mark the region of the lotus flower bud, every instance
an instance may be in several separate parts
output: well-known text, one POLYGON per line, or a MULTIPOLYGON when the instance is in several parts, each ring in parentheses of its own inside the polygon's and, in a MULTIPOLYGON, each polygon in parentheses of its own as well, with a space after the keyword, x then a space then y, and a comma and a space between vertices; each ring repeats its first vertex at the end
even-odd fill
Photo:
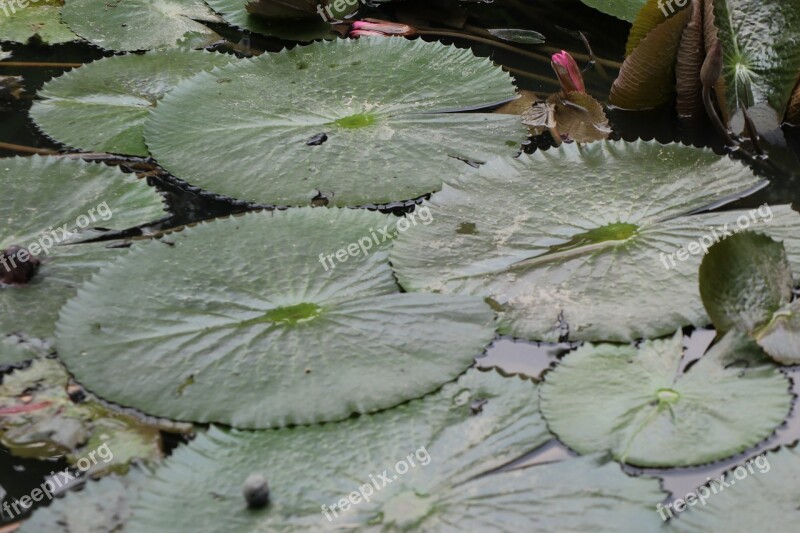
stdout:
POLYGON ((563 50, 553 55, 551 64, 560 82, 563 91, 566 93, 574 92, 585 93, 585 87, 581 72, 573 57, 567 52, 563 50))

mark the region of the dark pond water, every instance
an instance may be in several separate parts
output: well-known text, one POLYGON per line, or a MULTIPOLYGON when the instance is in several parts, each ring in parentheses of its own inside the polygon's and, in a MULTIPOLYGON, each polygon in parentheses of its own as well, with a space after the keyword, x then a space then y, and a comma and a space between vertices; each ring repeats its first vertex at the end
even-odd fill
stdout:
MULTIPOLYGON (((598 26, 598 14, 576 0, 537 1, 534 6, 514 0, 470 4, 471 22, 480 27, 515 27, 535 30, 547 36, 546 47, 520 47, 542 54, 539 59, 465 40, 446 38, 442 41, 471 47, 477 55, 490 56, 514 73, 519 87, 545 96, 559 89, 549 63, 549 53, 562 48, 576 54, 587 54, 578 32, 583 32, 597 57, 616 62, 622 61, 628 28, 627 23, 604 17, 598 26), (510 19, 505 15, 507 9, 518 15, 510 19)), ((796 203, 800 197, 800 129, 786 129, 768 135, 771 142, 770 161, 748 160, 756 172, 771 180, 770 185, 751 196, 739 200, 725 208, 756 207, 766 202, 773 204, 796 203)), ((722 144, 715 141, 710 125, 704 121, 684 123, 670 110, 632 113, 612 109, 609 113, 615 138, 631 141, 641 138, 711 147, 720 154, 725 153, 722 144)), ((660 476, 666 489, 678 496, 741 463, 743 459, 780 445, 797 441, 800 437, 800 418, 795 407, 790 418, 769 440, 739 456, 709 466, 656 470, 628 469, 633 472, 660 476)), ((481 367, 496 367, 507 373, 538 377, 574 346, 537 344, 501 337, 489 348, 487 356, 478 362, 481 367)), ((167 192, 174 216, 160 224, 165 228, 246 210, 246 206, 213 199, 175 184, 167 175, 150 179, 154 185, 167 192)), ((0 142, 31 148, 58 150, 62 148, 39 133, 26 114, 33 97, 28 96, 20 100, 0 103, 0 142)), ((0 448, 0 496, 18 497, 27 494, 52 471, 65 468, 63 464, 16 458, 0 448)), ((3 49, 13 51, 13 62, 85 63, 110 54, 88 45, 74 44, 46 47, 5 44, 3 49)), ((58 67, 3 67, 0 62, 0 75, 22 75, 27 95, 34 95, 46 81, 66 70, 58 67)), ((294 43, 242 34, 224 26, 214 26, 216 31, 234 43, 260 51, 277 51, 294 43)), ((590 67, 584 72, 588 92, 605 102, 616 73, 614 67, 606 66, 601 70, 590 67)), ((687 363, 700 356, 714 338, 713 330, 685 330, 688 350, 687 363)), ((522 460, 525 465, 553 461, 573 453, 558 442, 551 442, 522 460)), ((417 9, 426 13, 439 8, 444 17, 457 1, 402 2, 403 9, 417 9)), ((547 139, 537 138, 529 141, 525 151, 548 148, 547 139)), ((24 150, 0 144, 0 157, 24 154, 24 150)), ((385 19, 392 6, 373 9, 373 16, 385 19)), ((403 212, 406 206, 382 206, 385 211, 403 212)), ((800 375, 797 368, 785 370, 792 379, 800 375)), ((797 394, 798 381, 792 380, 797 394)))

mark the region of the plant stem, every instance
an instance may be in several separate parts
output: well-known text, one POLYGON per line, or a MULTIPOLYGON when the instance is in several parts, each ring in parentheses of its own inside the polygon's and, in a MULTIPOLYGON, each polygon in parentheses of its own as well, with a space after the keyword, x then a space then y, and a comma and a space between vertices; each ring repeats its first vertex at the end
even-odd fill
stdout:
POLYGON ((82 63, 66 63, 44 62, 15 62, 0 62, 0 67, 34 68, 77 68, 82 66, 82 63))

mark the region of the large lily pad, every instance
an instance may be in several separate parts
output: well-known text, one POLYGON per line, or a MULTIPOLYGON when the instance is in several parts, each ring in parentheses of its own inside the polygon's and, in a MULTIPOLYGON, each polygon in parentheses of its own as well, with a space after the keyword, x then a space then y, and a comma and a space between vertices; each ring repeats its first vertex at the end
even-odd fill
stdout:
POLYGON ((366 211, 309 209, 256 213, 190 228, 169 238, 172 247, 158 241, 143 245, 91 280, 63 310, 58 328, 58 351, 78 380, 101 397, 157 415, 180 420, 227 423, 239 427, 261 428, 342 419, 354 412, 372 412, 423 395, 463 372, 494 337, 493 312, 480 298, 399 293, 386 260, 388 241, 366 255, 359 250, 358 239, 371 240, 371 233, 390 222, 384 215, 366 211), (333 267, 323 266, 320 256, 349 246, 354 252, 333 267))
POLYGON ((67 73, 47 83, 37 95, 41 98, 31 108, 31 116, 46 133, 60 142, 80 149, 143 156, 149 155, 143 137, 143 123, 158 101, 180 81, 201 71, 224 65, 235 59, 233 56, 207 52, 186 50, 170 50, 149 53, 144 55, 132 54, 102 59, 67 73))
POLYGON ((69 0, 62 10, 62 17, 71 30, 82 37, 105 49, 124 51, 134 51, 167 48, 212 42, 220 37, 201 22, 222 22, 221 18, 217 15, 201 0, 69 0))
POLYGON ((726 475, 725 486, 712 479, 715 488, 697 489, 697 493, 710 493, 701 506, 695 505, 689 508, 670 524, 674 529, 683 532, 691 532, 715 530, 740 531, 791 531, 796 529, 800 513, 797 502, 800 497, 800 450, 784 447, 776 452, 771 452, 742 463, 726 475))
MULTIPOLYGON (((576 340, 630 340, 663 336, 684 325, 705 326, 709 321, 698 293, 698 268, 703 254, 698 242, 702 237, 708 245, 738 228, 738 219, 751 213, 738 211, 692 215, 693 211, 750 188, 759 181, 747 168, 711 152, 677 145, 663 146, 655 142, 615 143, 599 142, 587 147, 565 146, 513 160, 497 160, 467 174, 431 199, 432 224, 413 227, 399 236, 390 256, 400 283, 406 290, 483 295, 494 299, 501 314, 500 332, 534 340, 556 341, 561 337, 576 340)), ((800 240, 796 238, 800 217, 787 206, 772 207, 769 223, 759 215, 749 224, 783 240, 792 263, 800 266, 800 240)))
POLYGON ((9 13, 0 12, 0 41, 10 41, 24 43, 28 42, 32 37, 38 36, 45 44, 57 44, 80 39, 60 20, 60 13, 63 0, 39 0, 35 2, 31 2, 24 8, 20 7, 18 3, 13 3, 14 11, 12 11, 11 2, 6 2, 5 8, 9 13))
POLYGON ((69 376, 59 362, 53 359, 37 359, 27 368, 5 376, 0 387, 0 443, 16 455, 43 458, 66 456, 71 464, 79 463, 86 475, 100 475, 113 470, 126 471, 129 460, 136 459, 158 461, 162 458, 160 432, 158 427, 145 425, 129 415, 110 411, 91 398, 84 398, 77 402, 68 393, 69 376), (109 450, 100 458, 92 461, 86 456, 104 445, 109 450))
POLYGON ((765 101, 782 116, 786 109, 800 72, 800 0, 714 0, 715 18, 723 48, 725 90, 728 112, 731 117, 738 108, 748 108, 765 101))
POLYGON ((609 450, 620 461, 638 466, 663 467, 696 465, 732 456, 768 437, 784 420, 791 410, 792 398, 789 379, 766 358, 757 345, 738 332, 729 333, 684 374, 680 372, 683 356, 682 334, 679 330, 671 339, 647 341, 640 348, 608 344, 586 345, 565 357, 555 370, 547 374, 541 390, 542 410, 550 428, 566 445, 583 454, 609 450))
MULTIPOLYGON (((144 182, 115 168, 80 161, 35 156, 0 160, 0 178, 3 184, 4 201, 0 205, 0 218, 4 223, 0 237, 0 250, 16 245, 25 247, 34 252, 32 243, 47 244, 46 235, 54 242, 66 243, 80 239, 91 227, 121 230, 160 218, 164 215, 162 198, 144 182), (78 231, 77 225, 89 221, 86 230, 78 231)), ((118 253, 102 243, 51 247, 48 253, 37 256, 43 262, 38 273, 28 285, 0 288, 0 334, 22 332, 44 338, 51 337, 59 308, 96 269, 118 253)))
POLYGON ((478 530, 505 531, 538 530, 546 526, 563 531, 577 531, 594 524, 609 532, 623 524, 637 524, 643 532, 660 520, 649 507, 663 496, 655 479, 625 477, 617 465, 589 457, 561 463, 479 477, 550 440, 538 412, 535 386, 527 380, 501 378, 497 373, 485 374, 474 370, 435 394, 386 412, 336 424, 252 433, 224 432, 214 428, 174 454, 168 463, 140 488, 127 531, 151 531, 168 523, 173 530, 278 531, 301 531, 346 528, 368 531, 456 531, 459 524, 469 523, 478 530), (270 505, 262 510, 247 510, 242 497, 242 482, 254 472, 264 475, 270 486, 270 505), (331 506, 362 488, 368 499, 327 518, 320 506, 331 506), (403 474, 397 462, 410 459, 417 465, 403 474), (191 505, 195 512, 175 514, 174 509, 191 505), (367 493, 372 478, 381 489, 367 493), (327 451, 337 454, 335 460, 325 459, 327 451), (385 475, 390 482, 384 486, 380 476, 385 475))
POLYGON ((206 190, 255 203, 282 205, 307 205, 322 192, 333 206, 359 205, 412 199, 441 188, 442 181, 466 166, 462 160, 482 162, 496 154, 512 154, 526 135, 516 116, 486 113, 449 113, 456 108, 474 108, 515 97, 511 78, 487 59, 474 57, 470 51, 418 40, 376 38, 323 42, 232 64, 210 73, 203 73, 182 83, 162 101, 145 126, 145 138, 155 158, 176 176, 206 190))

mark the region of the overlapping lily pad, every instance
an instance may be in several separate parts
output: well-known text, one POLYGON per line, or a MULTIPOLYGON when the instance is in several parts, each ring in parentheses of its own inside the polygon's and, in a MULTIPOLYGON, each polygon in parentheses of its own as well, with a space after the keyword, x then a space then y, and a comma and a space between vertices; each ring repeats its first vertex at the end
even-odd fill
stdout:
POLYGON ((566 445, 583 454, 610 450, 619 461, 639 466, 664 467, 696 465, 732 456, 768 437, 784 420, 791 410, 792 398, 789 379, 768 360, 757 345, 738 332, 731 332, 685 372, 680 372, 683 355, 682 334, 679 330, 671 339, 646 341, 640 348, 608 344, 587 345, 566 356, 555 370, 547 374, 541 390, 542 412, 550 428, 566 445))
POLYGON ((114 470, 127 470, 127 463, 133 459, 158 461, 162 458, 160 428, 146 425, 129 416, 107 410, 95 400, 88 398, 75 402, 67 391, 69 377, 59 362, 53 359, 37 359, 27 368, 5 376, 0 387, 0 443, 16 455, 41 458, 66 456, 73 465, 104 444, 109 451, 88 466, 87 475, 99 475, 114 470))
MULTIPOLYGON (((66 243, 78 240, 85 232, 77 231, 78 225, 89 221, 88 227, 121 230, 158 219, 164 216, 162 199, 156 191, 145 183, 112 167, 72 160, 34 156, 0 160, 0 178, 3 184, 4 201, 0 206, 0 220, 4 221, 0 236, 0 251, 14 245, 30 248, 33 243, 47 243, 47 235, 52 242, 66 243)), ((0 288, 0 334, 20 332, 44 338, 51 337, 59 308, 96 269, 118 253, 101 243, 51 247, 48 253, 37 256, 43 262, 38 272, 28 285, 0 288)))
POLYGON ((721 486, 711 493, 703 506, 696 505, 688 509, 670 524, 676 531, 687 532, 707 531, 711 529, 735 531, 761 531, 767 527, 774 531, 790 531, 795 529, 800 515, 797 502, 800 497, 800 485, 796 482, 800 476, 800 453, 796 447, 784 448, 742 463, 726 475, 728 487, 721 486))
POLYGON ((145 156, 149 155, 143 139, 143 123, 158 101, 180 81, 201 71, 224 65, 235 59, 233 56, 207 52, 186 50, 169 50, 139 55, 132 54, 105 58, 67 73, 47 83, 37 95, 44 100, 36 101, 31 110, 31 116, 48 135, 69 146, 87 150, 145 156))
POLYGON ((215 11, 221 15, 227 23, 251 32, 291 40, 308 41, 335 36, 330 25, 315 12, 308 18, 270 20, 264 17, 249 13, 247 9, 248 0, 206 0, 207 4, 215 11))
POLYGON ((140 488, 126 532, 148 531, 168 523, 175 530, 203 529, 237 531, 272 530, 321 530, 343 527, 379 531, 405 530, 454 531, 458 524, 469 523, 479 530, 508 531, 553 527, 559 530, 579 530, 591 524, 603 524, 608 531, 623 524, 636 524, 644 532, 661 522, 649 507, 663 496, 655 479, 626 477, 614 463, 605 463, 594 457, 478 477, 534 449, 550 438, 538 413, 535 385, 526 380, 502 378, 495 373, 485 374, 474 370, 435 394, 386 412, 336 424, 252 433, 224 432, 214 428, 174 454, 168 463, 140 488), (241 494, 243 481, 254 472, 264 475, 270 486, 270 506, 261 510, 247 510, 241 494), (334 505, 374 479, 381 488, 345 511, 338 509, 329 522, 320 507, 334 505), (191 504, 197 512, 176 514, 174 510, 191 504), (398 462, 411 460, 416 464, 404 473, 398 462), (215 480, 213 490, 196 491, 211 479, 215 480), (337 454, 334 460, 323 460, 328 452, 337 454), (390 480, 384 486, 381 475, 390 480))
POLYGON ((12 2, 7 2, 5 8, 9 14, 0 11, 0 41, 10 41, 24 43, 37 36, 46 44, 58 44, 80 39, 60 20, 60 13, 63 0, 39 0, 35 2, 30 2, 24 8, 14 1, 12 11, 12 2))
MULTIPOLYGON (((491 296, 500 312, 500 332, 534 340, 607 340, 624 341, 665 335, 684 325, 704 326, 709 322, 698 292, 698 269, 702 255, 699 238, 709 244, 738 229, 738 218, 749 213, 737 211, 692 215, 693 211, 749 189, 759 181, 747 168, 709 151, 642 141, 630 144, 599 142, 587 147, 565 146, 513 160, 497 160, 466 174, 458 181, 430 199, 433 224, 411 228, 396 240, 391 259, 401 285, 408 290, 491 296)), ((786 206, 773 206, 769 223, 759 217, 748 225, 762 224, 763 231, 784 241, 790 262, 800 266, 799 215, 786 206)))
POLYGON ((206 190, 255 203, 281 205, 307 205, 322 193, 332 206, 359 205, 411 199, 439 189, 443 181, 465 167, 463 160, 482 162, 495 155, 513 154, 525 136, 525 129, 513 115, 447 112, 457 109, 476 108, 516 96, 510 76, 486 59, 474 57, 470 51, 417 40, 367 38, 354 41, 341 40, 319 43, 240 62, 184 81, 161 102, 145 127, 146 143, 159 162, 176 176, 206 190))
POLYGON ((0 367, 7 365, 15 365, 32 359, 44 357, 52 353, 53 349, 48 342, 37 338, 30 338, 24 335, 18 334, 6 334, 0 336, 0 367))
POLYGON ((372 239, 371 234, 391 221, 383 215, 367 211, 306 209, 256 213, 190 228, 167 239, 172 245, 155 241, 137 248, 91 280, 63 310, 58 327, 58 352, 79 381, 101 397, 153 414, 179 420, 227 423, 238 427, 259 428, 342 419, 354 412, 372 412, 423 395, 463 372, 494 336, 493 312, 480 298, 423 294, 400 294, 386 260, 388 241, 362 253, 357 243, 372 239), (348 247, 354 251, 332 267, 321 257, 348 247))
POLYGON ((134 51, 169 48, 180 46, 200 46, 216 41, 220 37, 201 22, 222 22, 222 20, 201 0, 69 0, 62 10, 62 18, 73 32, 103 48, 120 51, 134 51))

